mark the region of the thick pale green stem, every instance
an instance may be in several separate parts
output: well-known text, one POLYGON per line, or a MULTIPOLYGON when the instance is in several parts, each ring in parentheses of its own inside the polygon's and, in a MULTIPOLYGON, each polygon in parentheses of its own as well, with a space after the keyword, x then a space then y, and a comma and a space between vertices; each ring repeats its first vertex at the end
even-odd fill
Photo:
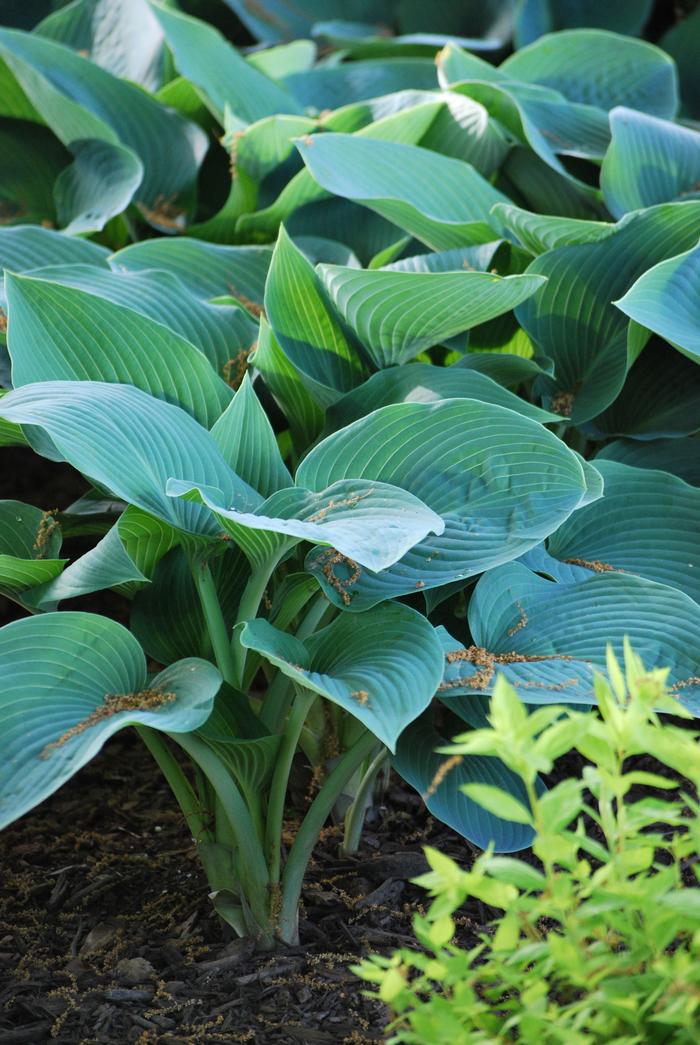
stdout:
POLYGON ((273 886, 280 881, 281 850, 284 810, 291 767, 303 726, 310 708, 316 699, 316 694, 304 689, 299 689, 283 734, 271 783, 266 828, 265 847, 271 882, 273 886))
POLYGON ((192 565, 193 576, 200 600, 216 663, 225 681, 236 687, 237 675, 228 632, 219 601, 214 580, 208 563, 196 560, 192 565))
POLYGON ((208 779, 226 816, 235 840, 241 881, 232 885, 232 893, 240 890, 248 909, 246 915, 252 931, 257 934, 260 946, 271 947, 274 940, 270 923, 270 907, 269 878, 263 850, 250 813, 242 796, 229 772, 213 751, 197 735, 184 734, 172 734, 173 738, 200 767, 208 779))
POLYGON ((345 818, 343 853, 353 853, 357 851, 365 819, 368 802, 378 774, 388 757, 388 750, 383 746, 370 763, 363 776, 354 799, 348 809, 345 818))
POLYGON ((181 809, 193 838, 197 844, 203 841, 213 842, 214 837, 206 823, 199 799, 184 774, 182 769, 159 732, 145 726, 135 726, 136 730, 164 775, 181 809))
POLYGON ((298 930, 298 906, 303 880, 309 860, 321 830, 342 790, 377 743, 376 737, 367 731, 339 760, 319 791, 304 818, 288 856, 282 880, 282 902, 278 930, 279 938, 288 943, 296 942, 298 930))
POLYGON ((230 643, 234 674, 233 684, 240 688, 243 684, 247 652, 240 642, 238 631, 238 625, 257 616, 260 605, 272 574, 279 560, 279 555, 265 565, 253 570, 244 590, 238 607, 237 620, 230 643))

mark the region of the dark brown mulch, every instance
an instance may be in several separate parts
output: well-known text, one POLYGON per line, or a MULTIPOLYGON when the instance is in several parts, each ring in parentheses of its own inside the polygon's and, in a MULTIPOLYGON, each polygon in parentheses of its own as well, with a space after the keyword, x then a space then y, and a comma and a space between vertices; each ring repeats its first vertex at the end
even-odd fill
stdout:
MULTIPOLYGON (((416 794, 394 783, 389 808, 379 809, 356 859, 338 856, 339 830, 328 828, 314 858, 303 898, 300 947, 257 956, 237 940, 228 940, 212 911, 190 838, 154 765, 136 737, 123 734, 49 801, 0 835, 0 1043, 140 1043, 248 1042, 269 1045, 362 1045, 381 1041, 385 1015, 379 1003, 362 996, 363 985, 347 969, 362 955, 412 943, 411 917, 424 901, 424 894, 406 880, 427 868, 421 849, 427 841, 460 860, 470 859, 468 846, 427 814, 416 794)), ((461 918, 465 940, 478 932, 486 912, 475 907, 461 918)))

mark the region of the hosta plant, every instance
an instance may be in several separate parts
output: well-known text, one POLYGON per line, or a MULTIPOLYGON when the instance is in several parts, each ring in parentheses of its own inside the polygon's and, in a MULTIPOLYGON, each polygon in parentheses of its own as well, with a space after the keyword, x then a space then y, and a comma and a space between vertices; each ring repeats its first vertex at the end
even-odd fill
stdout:
POLYGON ((74 504, 0 502, 0 590, 19 616, 0 632, 0 821, 16 819, 62 784, 120 727, 135 726, 172 786, 198 847, 217 910, 234 929, 268 944, 296 939, 299 890, 315 839, 329 816, 344 817, 344 846, 354 850, 378 773, 390 762, 437 816, 477 845, 517 851, 532 839, 532 827, 479 806, 460 785, 489 783, 522 800, 523 783, 499 757, 473 753, 446 775, 437 748, 464 726, 479 729, 499 670, 529 704, 595 703, 594 670, 627 633, 649 665, 669 665, 671 689, 686 709, 700 708, 700 627, 697 296, 700 134, 690 121, 681 122, 674 60, 652 43, 611 31, 639 33, 647 15, 626 3, 581 29, 572 4, 549 16, 536 4, 489 4, 485 14, 440 11, 426 36, 411 5, 387 3, 381 13, 393 35, 356 21, 315 24, 311 6, 231 5, 263 45, 244 53, 210 23, 171 4, 74 0, 33 26, 0 26, 0 137, 10 161, 0 169, 0 384, 0 445, 73 466, 86 483, 74 504), (107 590, 125 598, 114 617, 85 614, 80 598, 107 590), (290 773, 306 773, 307 803, 296 810, 288 801, 290 773))
POLYGON ((427 914, 413 920, 420 949, 365 960, 355 971, 372 984, 395 1014, 388 1042, 441 1045, 456 1041, 546 1043, 630 1042, 689 1044, 696 1039, 700 1005, 700 891, 698 884, 700 734, 662 721, 659 711, 679 715, 678 701, 665 688, 666 673, 660 669, 649 672, 627 645, 624 671, 610 652, 607 679, 598 675, 595 684, 599 713, 582 714, 563 707, 541 708, 529 716, 512 687, 500 676, 492 698, 487 726, 458 738, 446 751, 453 759, 474 753, 499 754, 521 779, 529 799, 525 804, 489 785, 467 786, 474 800, 533 827, 536 863, 483 853, 468 871, 434 849, 426 852, 432 870, 418 879, 432 899, 427 914), (500 912, 473 948, 461 948, 455 938, 455 916, 466 899, 476 899, 500 912), (545 795, 537 795, 536 776, 571 748, 589 759, 581 779, 563 779, 545 795), (652 769, 638 769, 630 758, 651 754, 658 762, 652 769))

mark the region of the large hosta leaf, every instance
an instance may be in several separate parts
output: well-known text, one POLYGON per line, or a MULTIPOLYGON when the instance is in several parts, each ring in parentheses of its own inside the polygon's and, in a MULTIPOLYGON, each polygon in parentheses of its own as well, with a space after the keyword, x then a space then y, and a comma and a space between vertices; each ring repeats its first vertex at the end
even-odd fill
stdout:
POLYGON ((605 572, 578 583, 553 582, 537 576, 520 563, 510 563, 486 574, 477 585, 469 606, 469 625, 474 645, 448 654, 441 695, 456 699, 461 694, 490 692, 497 672, 502 673, 528 703, 594 703, 593 669, 604 670, 606 645, 610 642, 619 658, 625 636, 649 667, 670 667, 669 685, 680 700, 697 714, 700 710, 700 685, 698 681, 700 654, 700 606, 679 590, 628 574, 605 572))
POLYGON ((334 65, 318 65, 306 71, 292 73, 284 78, 287 87, 302 106, 319 112, 405 90, 430 90, 436 88, 435 65, 431 58, 401 58, 368 59, 362 62, 348 62, 334 65))
POLYGON ((537 214, 509 204, 496 204, 493 209, 493 217, 512 234, 532 254, 538 255, 559 247, 600 241, 616 231, 616 225, 610 222, 600 222, 557 216, 537 214))
POLYGON ((276 629, 265 620, 247 622, 240 636, 243 645, 258 652, 301 686, 328 698, 352 714, 393 751, 401 731, 424 710, 431 701, 442 675, 442 651, 434 629, 424 617, 408 607, 395 603, 376 608, 357 618, 344 615, 304 642, 276 629))
POLYGON ((201 726, 209 715, 222 678, 210 663, 194 659, 178 662, 147 683, 146 659, 136 639, 124 627, 106 618, 84 613, 67 612, 27 618, 7 625, 0 630, 0 827, 10 823, 48 797, 93 757, 112 734, 129 725, 138 724, 165 731, 188 732, 201 726))
POLYGON ((653 7, 653 0, 618 0, 613 4, 606 0, 559 0, 554 4, 549 0, 524 0, 517 12, 515 35, 517 46, 522 47, 546 33, 585 26, 605 29, 634 36, 640 33, 653 7))
POLYGON ((265 497, 293 485, 293 481, 283 461, 274 431, 265 411, 254 391, 247 372, 233 400, 211 430, 211 434, 231 468, 247 483, 265 497))
POLYGON ((247 311, 237 306, 209 304, 191 292, 178 276, 164 270, 115 271, 93 265, 72 264, 47 266, 35 272, 37 278, 73 287, 120 306, 124 306, 167 327, 199 348, 217 373, 225 376, 239 355, 251 350, 257 334, 257 325, 247 311))
POLYGON ((183 237, 176 240, 152 239, 133 244, 110 257, 110 265, 116 270, 138 271, 146 269, 163 269, 178 277, 195 296, 207 299, 228 295, 235 297, 247 306, 251 304, 260 310, 263 300, 265 281, 272 254, 270 247, 228 247, 183 237))
POLYGON ((180 408, 160 401, 131 386, 94 382, 64 382, 33 383, 0 398, 0 416, 13 422, 42 429, 69 463, 125 501, 142 509, 180 530, 199 535, 216 535, 218 528, 208 509, 166 496, 167 479, 197 475, 201 482, 217 488, 228 502, 249 510, 259 502, 260 497, 229 468, 210 434, 180 408))
POLYGON ((618 572, 647 578, 680 589, 700 603, 700 491, 674 476, 661 471, 642 469, 611 461, 596 459, 596 465, 605 483, 603 498, 575 513, 546 542, 550 556, 576 567, 579 577, 586 578, 592 572, 618 572))
POLYGON ((610 113, 612 140, 601 170, 601 184, 608 209, 616 218, 630 211, 679 198, 700 195, 700 132, 623 107, 618 107, 610 113))
POLYGON ((83 239, 40 227, 28 226, 0 229, 0 269, 8 269, 15 272, 20 272, 53 265, 63 265, 86 264, 106 267, 109 253, 104 247, 83 239))
POLYGON ((311 444, 321 429, 323 422, 323 412, 309 393, 303 376, 293 365, 286 355, 266 320, 261 315, 259 335, 255 349, 248 359, 262 376, 264 382, 282 410, 289 424, 294 443, 300 449, 304 449, 311 444))
POLYGON ((361 381, 365 371, 362 359, 330 305, 318 276, 307 259, 281 227, 275 248, 265 291, 265 309, 275 336, 293 366, 307 377, 310 392, 322 407, 330 404, 361 381))
POLYGON ((231 399, 231 390, 215 373, 204 355, 189 342, 166 327, 131 309, 74 287, 57 284, 43 278, 8 274, 5 281, 8 304, 8 346, 12 362, 13 383, 16 387, 35 382, 60 380, 105 381, 134 385, 156 397, 180 406, 208 428, 221 414, 231 399))
POLYGON ((69 4, 53 12, 34 29, 34 33, 71 47, 114 75, 140 84, 148 90, 155 90, 160 86, 164 69, 163 33, 146 0, 121 0, 117 5, 110 0, 73 0, 69 4))
POLYGON ((362 343, 376 366, 380 368, 405 363, 427 348, 512 309, 540 288, 544 281, 530 276, 499 277, 490 273, 474 271, 422 273, 387 271, 365 271, 330 265, 320 265, 318 272, 335 306, 362 343))
POLYGON ((596 456, 596 461, 616 461, 637 468, 646 468, 669 472, 693 486, 700 486, 700 441, 693 438, 679 438, 644 441, 620 439, 607 444, 596 456))
POLYGON ((520 323, 542 352, 554 361, 556 378, 550 392, 552 407, 576 424, 590 419, 610 404, 622 388, 628 364, 627 319, 611 302, 623 295, 640 275, 652 265, 694 244, 700 234, 700 203, 691 202, 664 204, 630 215, 619 223, 614 233, 600 241, 559 248, 541 255, 529 266, 528 273, 548 276, 548 282, 543 289, 517 308, 516 313, 520 323))
POLYGON ((114 76, 62 45, 35 35, 0 28, 0 54, 43 119, 66 146, 77 139, 100 139, 107 142, 120 143, 133 151, 143 164, 144 175, 137 197, 148 220, 167 231, 183 227, 193 204, 197 172, 209 144, 203 132, 176 112, 162 106, 137 86, 114 76))
POLYGON ((504 388, 489 376, 467 367, 440 367, 419 363, 412 363, 397 367, 390 367, 375 374, 328 409, 326 413, 326 434, 337 430, 365 416, 374 410, 390 404, 416 402, 426 403, 455 398, 466 398, 499 405, 543 423, 558 421, 558 416, 533 405, 504 388))
POLYGON ((297 471, 297 484, 318 492, 339 479, 358 478, 388 483, 410 491, 445 519, 444 534, 423 540, 396 565, 379 573, 368 572, 332 550, 315 550, 307 560, 307 567, 317 575, 327 594, 336 604, 360 611, 383 600, 465 579, 519 556, 557 528, 577 507, 600 494, 588 484, 600 478, 559 440, 535 422, 500 406, 465 399, 428 403, 410 403, 385 406, 325 439, 310 452, 297 471))
POLYGON ((53 512, 43 512, 38 508, 12 500, 2 500, 0 504, 0 594, 24 602, 22 595, 30 589, 50 581, 61 573, 66 561, 58 557, 61 545, 61 534, 59 525, 53 512))
MULTIPOLYGON (((688 251, 648 268, 621 299, 615 302, 616 306, 629 317, 674 344, 695 361, 700 361, 700 247, 694 247, 688 251)), ((700 150, 696 174, 700 174, 700 150)))
POLYGON ((509 202, 468 164, 418 147, 342 134, 326 134, 312 137, 309 143, 298 141, 297 146, 312 175, 327 192, 364 204, 438 251, 495 239, 494 230, 489 223, 489 210, 496 202, 509 202))
MULTIPOLYGON (((470 756, 450 765, 446 772, 448 758, 435 750, 446 745, 450 739, 437 729, 429 710, 405 730, 399 739, 393 764, 398 773, 419 792, 431 814, 484 850, 492 842, 497 852, 514 852, 525 848, 532 842, 532 831, 525 826, 496 817, 463 793, 461 789, 464 784, 478 783, 500 788, 513 795, 527 806, 527 801, 523 784, 499 759, 481 756, 470 756)), ((471 701, 487 725, 482 700, 471 701)))
POLYGON ((215 28, 202 21, 153 2, 150 6, 163 29, 179 70, 203 91, 214 114, 221 123, 226 105, 242 121, 251 122, 276 113, 301 113, 301 107, 285 88, 249 64, 215 28))
POLYGON ((444 523, 440 516, 406 490, 380 482, 354 479, 344 479, 330 484, 325 490, 311 492, 299 487, 277 491, 252 512, 241 512, 227 507, 219 492, 181 480, 172 480, 166 489, 173 496, 184 496, 196 491, 198 499, 213 511, 224 528, 244 550, 253 563, 265 561, 300 540, 329 545, 348 558, 371 570, 381 570, 396 563, 408 550, 430 533, 443 533, 444 523), (271 534, 284 536, 289 539, 269 538, 271 534))
POLYGON ((570 100, 608 110, 618 105, 624 105, 669 119, 674 116, 678 105, 677 80, 673 61, 660 49, 646 42, 598 29, 575 29, 544 36, 532 44, 517 51, 502 64, 499 71, 514 79, 538 84, 557 89, 570 100))
POLYGON ((100 231, 110 219, 126 209, 143 179, 143 166, 134 152, 118 144, 97 139, 71 142, 71 150, 75 158, 72 164, 61 172, 54 185, 58 223, 67 234, 81 234, 100 231))

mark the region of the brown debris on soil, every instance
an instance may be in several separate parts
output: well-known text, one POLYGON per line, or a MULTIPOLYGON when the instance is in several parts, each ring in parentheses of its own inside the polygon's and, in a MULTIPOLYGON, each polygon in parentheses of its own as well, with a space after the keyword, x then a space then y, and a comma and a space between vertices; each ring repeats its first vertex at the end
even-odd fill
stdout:
MULTIPOLYGON (((112 739, 98 757, 46 803, 0 834, 0 1042, 61 1045, 248 1042, 258 1045, 377 1045, 384 1040, 385 1013, 380 1003, 362 996, 365 986, 347 968, 372 950, 384 952, 413 942, 411 916, 426 904, 425 894, 407 881, 428 869, 421 847, 429 843, 461 861, 470 859, 470 846, 428 815, 417 793, 395 781, 388 806, 374 810, 358 856, 341 857, 342 825, 325 827, 304 888, 300 925, 301 945, 270 954, 254 954, 248 943, 227 937, 212 908, 191 839, 165 784, 135 734, 127 732, 112 739)), ((475 944, 486 914, 476 900, 459 913, 462 941, 475 944)))
POLYGON ((263 306, 249 298, 237 289, 230 281, 227 285, 228 293, 239 301, 247 311, 257 318, 261 316, 265 317, 265 311, 263 306))
POLYGON ((249 358, 256 346, 257 343, 249 348, 240 350, 236 355, 225 363, 222 369, 223 380, 234 390, 238 390, 248 369, 249 364, 248 362, 249 358))
POLYGON ((567 418, 571 416, 575 399, 574 394, 570 392, 561 392, 554 395, 551 401, 550 406, 551 411, 567 418))

